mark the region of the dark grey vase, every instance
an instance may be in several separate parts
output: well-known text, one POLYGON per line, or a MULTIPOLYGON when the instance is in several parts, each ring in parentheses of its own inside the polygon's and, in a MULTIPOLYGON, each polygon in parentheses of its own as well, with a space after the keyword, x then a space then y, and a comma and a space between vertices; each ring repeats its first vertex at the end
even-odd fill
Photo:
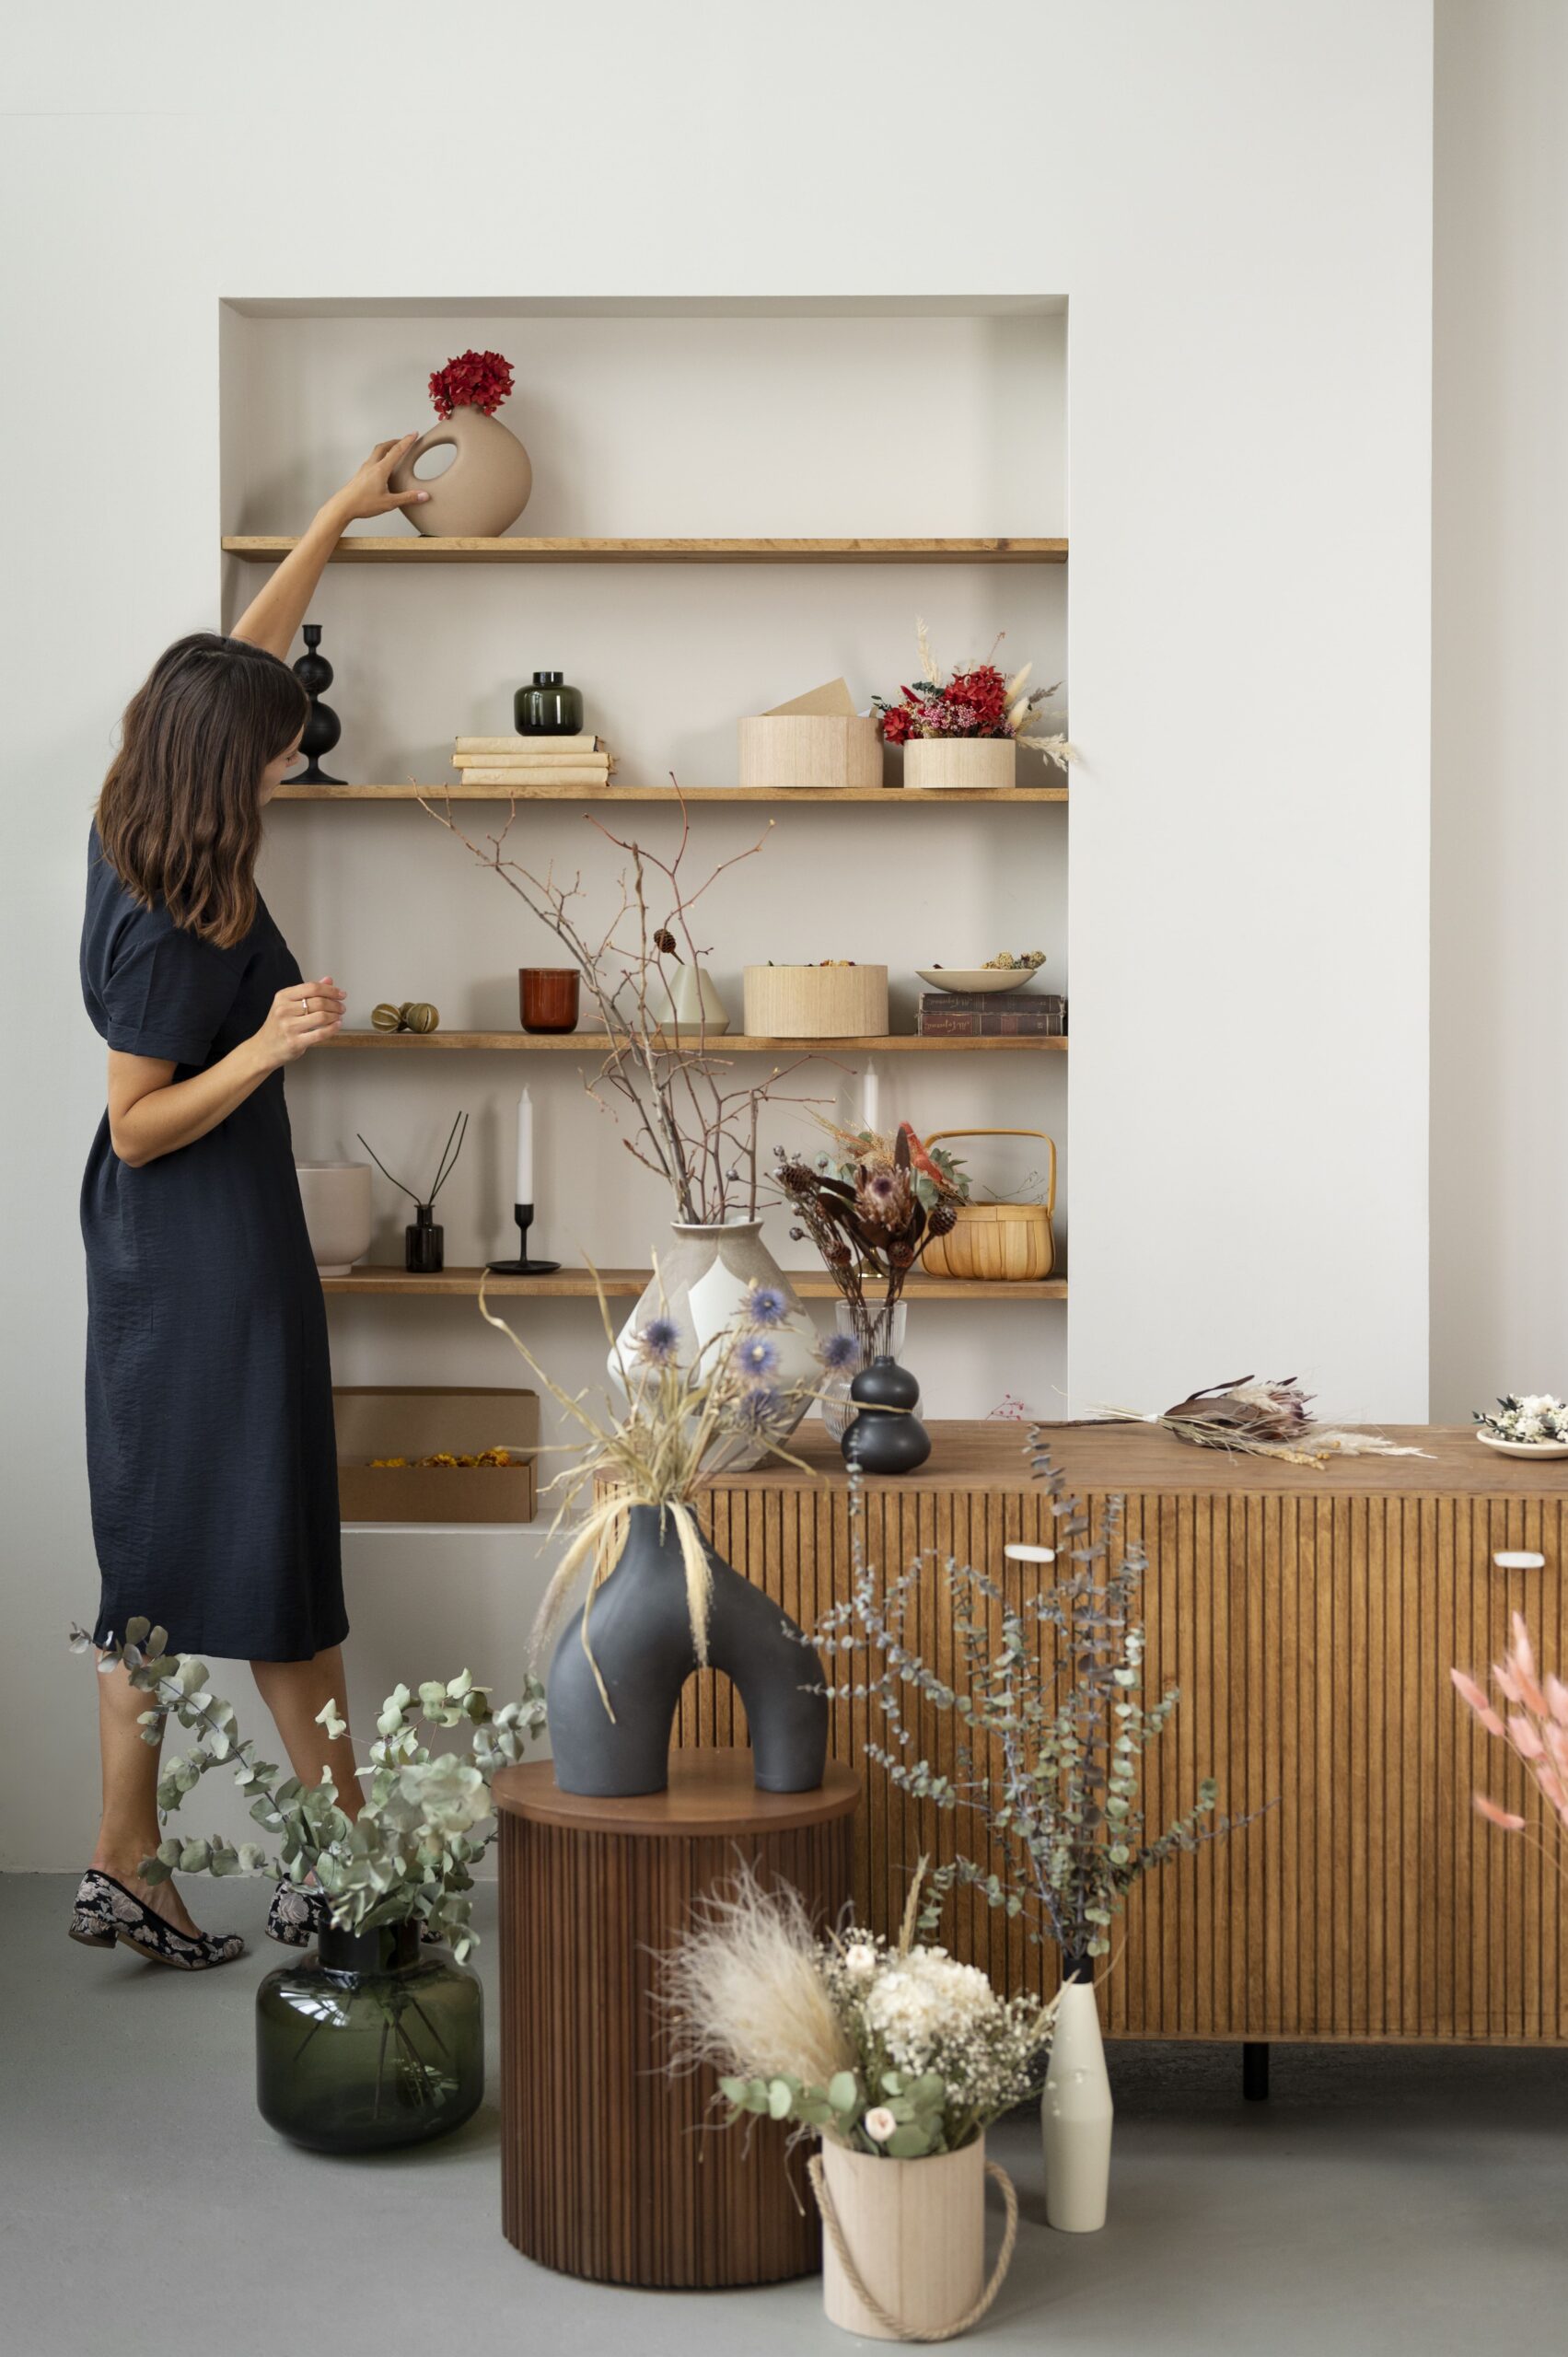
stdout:
POLYGON ((863 1473, 883 1477, 902 1475, 916 1469, 931 1456, 930 1434, 913 1413, 921 1394, 913 1375, 887 1356, 880 1356, 858 1373, 850 1387, 850 1399, 859 1411, 844 1432, 840 1447, 846 1463, 863 1473))
MULTIPOLYGON (((608 1713, 582 1641, 583 1612, 576 1613, 557 1645, 547 1680, 548 1723, 556 1782, 562 1791, 590 1796, 627 1796, 666 1790, 671 1734, 682 1688, 699 1666, 690 1627, 684 1570, 677 1529, 656 1505, 632 1506, 626 1542, 616 1567, 590 1600, 589 1641, 614 1713, 608 1713)), ((731 1678, 746 1709, 758 1790, 775 1792, 812 1791, 821 1784, 827 1752, 829 1706, 819 1658, 783 1609, 705 1546, 713 1584, 707 1643, 710 1665, 731 1678)))

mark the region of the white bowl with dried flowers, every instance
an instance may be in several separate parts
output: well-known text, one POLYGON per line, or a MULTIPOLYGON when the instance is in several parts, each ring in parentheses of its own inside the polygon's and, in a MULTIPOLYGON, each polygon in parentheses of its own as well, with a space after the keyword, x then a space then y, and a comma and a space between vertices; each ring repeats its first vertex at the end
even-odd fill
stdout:
POLYGON ((1499 1399, 1496 1412, 1475 1411, 1478 1441, 1502 1453, 1528 1458, 1568 1457, 1568 1402, 1544 1395, 1504 1395, 1499 1399))

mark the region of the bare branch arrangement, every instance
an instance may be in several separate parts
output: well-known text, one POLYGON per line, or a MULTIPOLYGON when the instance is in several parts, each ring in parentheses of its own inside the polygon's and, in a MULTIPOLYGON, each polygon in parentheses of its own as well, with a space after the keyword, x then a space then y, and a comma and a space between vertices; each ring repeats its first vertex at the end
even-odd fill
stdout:
POLYGON ((590 812, 589 824, 626 856, 618 904, 602 928, 587 912, 580 871, 563 879, 551 864, 541 874, 509 853, 508 841, 518 812, 514 802, 502 830, 476 842, 454 821, 449 802, 421 796, 424 808, 510 888, 554 935, 578 970, 610 1045, 602 1067, 585 1084, 591 1097, 618 1120, 626 1150, 669 1186, 679 1222, 712 1225, 737 1216, 757 1217, 761 1189, 758 1139, 761 1106, 771 1102, 811 1100, 781 1093, 777 1085, 799 1068, 799 1062, 775 1069, 761 1085, 729 1085, 734 1066, 700 1010, 698 1022, 677 1032, 671 982, 677 969, 707 954, 693 934, 693 911, 723 877, 762 849, 768 833, 694 882, 690 880, 691 814, 682 797, 679 842, 668 859, 616 834, 590 812))

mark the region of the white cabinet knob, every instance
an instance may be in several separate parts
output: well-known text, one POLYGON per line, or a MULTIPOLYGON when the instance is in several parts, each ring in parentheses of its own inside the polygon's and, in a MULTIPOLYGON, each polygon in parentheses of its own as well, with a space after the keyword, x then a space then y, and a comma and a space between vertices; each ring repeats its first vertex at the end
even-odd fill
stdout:
POLYGON ((1493 1559, 1496 1567, 1505 1570, 1539 1570, 1545 1567, 1544 1554, 1533 1550, 1505 1550, 1495 1552, 1493 1559))
POLYGON ((1054 1562, 1057 1551, 1051 1548, 1022 1542, 1008 1542, 1004 1545, 1004 1557, 1016 1562, 1047 1563, 1054 1562))

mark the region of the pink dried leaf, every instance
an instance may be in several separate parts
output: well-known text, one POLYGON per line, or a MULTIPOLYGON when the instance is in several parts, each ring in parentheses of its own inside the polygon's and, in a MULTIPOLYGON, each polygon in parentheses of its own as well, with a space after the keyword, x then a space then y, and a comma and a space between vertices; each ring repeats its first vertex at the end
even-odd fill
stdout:
POLYGON ((1492 1667, 1492 1675, 1497 1687, 1505 1699, 1516 1704, 1519 1704, 1523 1699, 1517 1683, 1510 1672, 1504 1665, 1494 1663, 1492 1667))
POLYGON ((1501 1718, 1490 1703, 1483 1690, 1470 1676, 1456 1667, 1450 1670, 1451 1679, 1458 1692, 1488 1734, 1500 1736, 1505 1733, 1501 1718))
POLYGON ((1531 1719, 1521 1713, 1510 1713, 1507 1724, 1507 1736, 1521 1759, 1531 1761, 1540 1759, 1545 1751, 1542 1741, 1531 1719))
POLYGON ((1527 1676, 1534 1677, 1536 1667, 1532 1644, 1527 1622, 1522 1613, 1516 1611, 1510 1616, 1514 1636, 1513 1656, 1516 1666, 1527 1676))
POLYGON ((1551 1717, 1562 1727, 1568 1727, 1568 1687, 1554 1675, 1548 1675, 1543 1684, 1551 1717))
POLYGON ((1521 1816, 1506 1811, 1484 1794, 1477 1794, 1472 1800, 1476 1812, 1489 1822, 1506 1831, 1523 1830, 1527 1820, 1521 1816))

